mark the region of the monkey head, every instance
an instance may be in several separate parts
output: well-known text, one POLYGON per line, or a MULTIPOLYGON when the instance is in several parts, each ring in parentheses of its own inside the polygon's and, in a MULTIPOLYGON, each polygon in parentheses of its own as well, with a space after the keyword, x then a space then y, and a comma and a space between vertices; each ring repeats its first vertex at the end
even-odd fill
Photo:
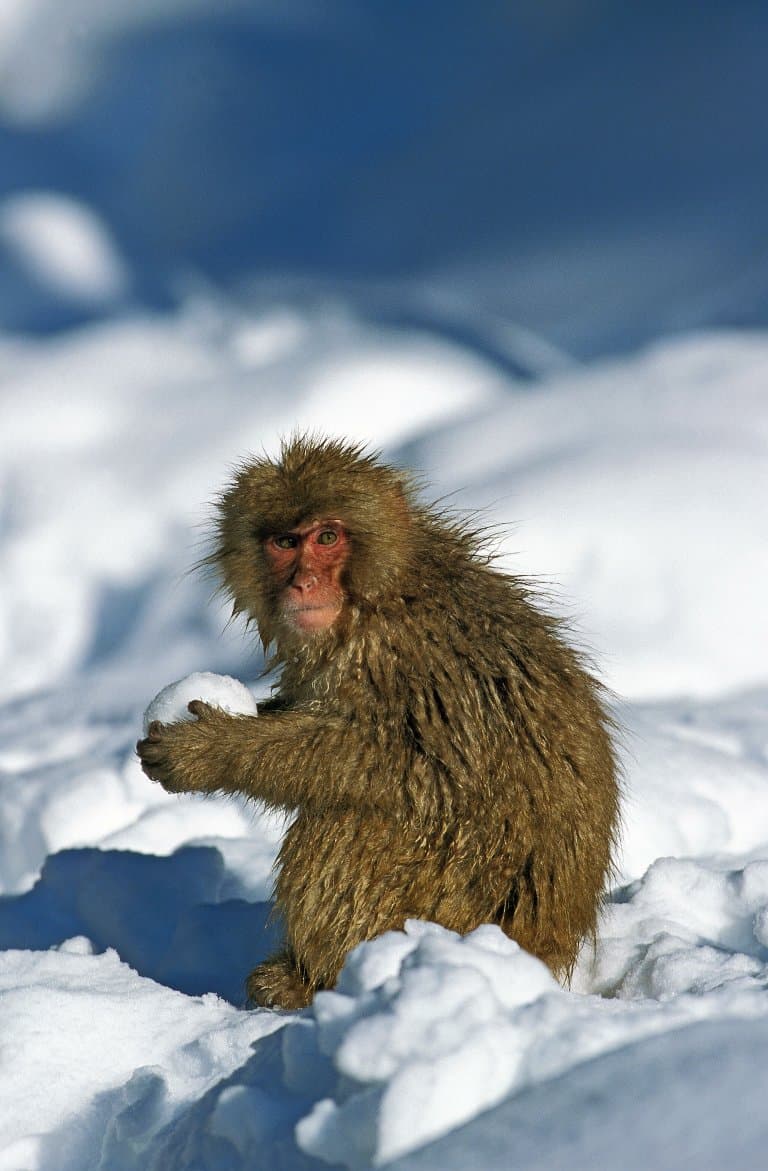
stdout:
POLYGON ((205 562, 215 569, 233 602, 233 612, 256 622, 264 645, 303 642, 332 630, 350 609, 376 605, 388 596, 397 596, 414 561, 415 527, 410 484, 405 473, 386 466, 359 447, 329 440, 296 437, 284 443, 278 460, 258 459, 243 464, 218 503, 215 549, 205 562))

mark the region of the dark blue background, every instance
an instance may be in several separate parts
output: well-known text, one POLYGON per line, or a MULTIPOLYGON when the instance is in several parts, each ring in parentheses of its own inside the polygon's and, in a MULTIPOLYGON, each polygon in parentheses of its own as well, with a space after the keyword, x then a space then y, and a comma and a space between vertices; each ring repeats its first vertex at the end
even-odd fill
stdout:
MULTIPOLYGON (((764 325, 768 316, 768 4, 563 2, 453 3, 442 0, 328 0, 314 4, 284 0, 277 6, 213 10, 208 16, 178 17, 114 39, 104 47, 99 75, 83 101, 54 125, 0 125, 0 195, 38 188, 71 194, 94 208, 111 229, 132 273, 132 305, 170 306, 196 278, 239 297, 342 298, 367 316, 448 330, 493 350, 499 327, 509 322, 528 327, 579 358, 632 346, 661 333, 699 326, 764 325)), ((43 290, 0 255, 0 326, 30 330, 56 329, 81 319, 85 311, 43 290)))

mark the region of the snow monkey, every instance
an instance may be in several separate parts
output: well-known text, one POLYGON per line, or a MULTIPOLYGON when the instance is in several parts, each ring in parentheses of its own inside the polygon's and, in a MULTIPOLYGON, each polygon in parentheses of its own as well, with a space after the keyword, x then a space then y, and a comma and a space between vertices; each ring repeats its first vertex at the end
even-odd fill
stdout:
POLYGON ((196 700, 189 706, 197 721, 153 725, 137 747, 145 772, 171 792, 239 792, 297 814, 281 843, 274 897, 287 929, 284 949, 251 972, 246 985, 250 1003, 291 1009, 308 1004, 317 989, 332 987, 350 948, 412 918, 430 919, 462 934, 491 921, 563 978, 570 975, 581 940, 593 932, 617 832, 618 786, 608 718, 597 683, 564 638, 560 623, 536 607, 524 582, 493 567, 482 538, 465 523, 417 500, 410 478, 359 447, 299 436, 284 444, 278 461, 258 459, 243 465, 219 501, 212 563, 239 613, 254 621, 282 672, 278 691, 252 716, 234 716, 196 700))

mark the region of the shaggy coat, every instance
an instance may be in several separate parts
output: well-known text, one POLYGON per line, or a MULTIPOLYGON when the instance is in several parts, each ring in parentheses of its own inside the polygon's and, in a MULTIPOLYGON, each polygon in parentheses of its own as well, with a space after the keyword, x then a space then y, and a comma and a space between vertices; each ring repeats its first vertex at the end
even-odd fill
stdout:
POLYGON ((565 640, 559 622, 536 608, 525 583, 492 567, 477 535, 439 511, 418 503, 408 478, 353 446, 298 438, 285 445, 278 463, 260 459, 243 467, 220 502, 214 563, 238 613, 252 617, 281 670, 279 690, 255 718, 230 716, 199 704, 199 723, 182 725, 167 750, 166 788, 238 791, 278 808, 298 811, 281 847, 275 898, 286 925, 286 950, 252 972, 247 988, 254 1002, 294 1006, 308 1001, 316 988, 333 986, 346 954, 355 945, 414 918, 432 920, 461 933, 492 921, 562 977, 570 975, 582 938, 593 933, 617 833, 618 785, 610 729, 599 686, 565 640), (302 638, 282 624, 263 544, 268 535, 317 518, 341 520, 349 534, 351 553, 342 578, 346 605, 332 629, 302 638))

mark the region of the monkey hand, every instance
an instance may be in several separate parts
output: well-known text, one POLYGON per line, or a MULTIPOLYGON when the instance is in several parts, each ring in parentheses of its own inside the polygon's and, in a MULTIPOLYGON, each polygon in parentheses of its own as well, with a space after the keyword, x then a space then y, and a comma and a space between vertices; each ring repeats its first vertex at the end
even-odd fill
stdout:
POLYGON ((222 742, 227 738, 220 724, 230 724, 235 717, 196 699, 188 704, 188 709, 197 719, 167 724, 154 721, 149 725, 147 737, 137 742, 136 749, 144 772, 151 779, 157 781, 169 792, 213 792, 225 788, 221 775, 222 742))

